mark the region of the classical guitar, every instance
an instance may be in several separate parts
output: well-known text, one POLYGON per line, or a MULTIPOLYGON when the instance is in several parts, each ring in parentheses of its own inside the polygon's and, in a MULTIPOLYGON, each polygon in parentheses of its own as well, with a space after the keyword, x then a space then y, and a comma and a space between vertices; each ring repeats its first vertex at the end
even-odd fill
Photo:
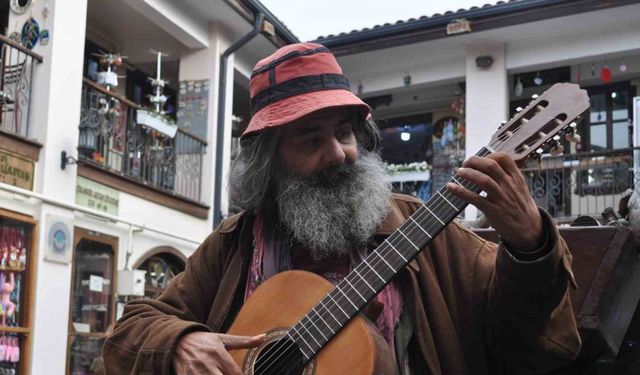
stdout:
MULTIPOLYGON (((351 375, 394 374, 395 369, 388 345, 372 324, 360 312, 393 278, 405 266, 450 222, 466 207, 466 203, 449 193, 442 187, 431 198, 342 280, 335 286, 316 274, 302 271, 288 271, 275 275, 259 286, 243 306, 228 333, 248 336, 267 333, 267 340, 255 349, 229 351, 246 375, 286 374, 305 375, 317 374, 324 375, 347 374, 351 375)), ((575 84, 561 83, 553 86, 540 96, 534 95, 532 101, 512 118, 500 126, 487 145, 475 155, 484 156, 496 151, 507 152, 517 163, 532 158, 540 158, 544 152, 559 153, 562 147, 560 140, 563 135, 569 140, 576 139, 576 122, 589 108, 588 95, 575 84)), ((455 175, 449 181, 477 192, 479 188, 455 175)))

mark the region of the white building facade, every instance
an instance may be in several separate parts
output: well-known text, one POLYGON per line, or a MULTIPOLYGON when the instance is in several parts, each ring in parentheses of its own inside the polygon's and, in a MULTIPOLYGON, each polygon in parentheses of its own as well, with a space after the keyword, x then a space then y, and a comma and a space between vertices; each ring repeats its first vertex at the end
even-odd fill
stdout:
POLYGON ((186 259, 212 230, 216 220, 227 215, 226 180, 233 139, 242 123, 248 121, 248 78, 255 62, 296 38, 259 4, 251 1, 193 0, 178 2, 167 0, 36 0, 12 3, 0 15, 8 33, 2 39, 2 57, 0 137, 0 276, 2 283, 1 342, 20 349, 20 358, 0 358, 0 368, 20 374, 101 374, 100 348, 121 310, 128 299, 157 296, 173 275, 183 270, 186 259), (244 37, 226 60, 225 80, 220 80, 223 53, 244 37), (153 97, 162 97, 161 114, 155 112, 153 97), (158 68, 165 85, 161 92, 156 92, 158 68), (220 198, 215 198, 216 179, 220 179, 220 198), (160 68, 157 63, 157 51, 162 52, 160 68), (220 169, 216 172, 216 158, 221 158, 220 169))

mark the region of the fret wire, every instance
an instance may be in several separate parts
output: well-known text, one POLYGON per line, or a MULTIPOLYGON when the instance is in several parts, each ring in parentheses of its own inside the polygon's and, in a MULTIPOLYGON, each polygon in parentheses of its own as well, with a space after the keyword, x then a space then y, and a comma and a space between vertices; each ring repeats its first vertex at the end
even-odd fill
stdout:
MULTIPOLYGON (((444 190, 440 194, 444 196, 445 195, 449 197, 450 201, 454 203, 454 206, 456 208, 456 212, 461 210, 463 206, 467 204, 465 201, 455 195, 454 195, 446 190, 446 187, 444 187, 440 190, 444 190), (460 207, 456 206, 457 203, 460 207)), ((456 213, 457 216, 457 212, 456 213)))
POLYGON ((339 327, 342 327, 342 323, 336 318, 329 308, 327 308, 323 302, 323 300, 320 300, 320 304, 329 314, 338 324, 339 327))
POLYGON ((449 201, 440 191, 436 191, 436 193, 440 195, 450 206, 457 210, 459 209, 449 201))
POLYGON ((344 279, 346 283, 348 283, 352 290, 353 289, 364 302, 367 302, 367 299, 363 296, 360 293, 351 283, 352 282, 349 282, 348 278, 345 277, 344 279))
POLYGON ((349 303, 354 307, 356 311, 358 311, 358 307, 354 304, 344 292, 340 289, 339 285, 335 285, 337 286, 335 288, 341 293, 342 293, 349 303))
POLYGON ((345 316, 348 319, 352 318, 351 317, 350 315, 345 312, 342 308, 335 300, 331 294, 331 292, 326 295, 332 300, 332 301, 339 309, 345 316))
POLYGON ((429 237, 430 240, 433 237, 421 226, 410 216, 409 219, 429 237))
POLYGON ((374 272, 376 276, 382 280, 385 285, 388 281, 389 280, 385 280, 366 260, 366 259, 367 258, 363 259, 364 264, 365 264, 374 272))
POLYGON ((382 259, 385 264, 392 270, 395 275, 397 272, 386 260, 379 252, 375 251, 373 252, 376 253, 380 259, 382 259))
MULTIPOLYGON (((310 315, 306 315, 306 318, 311 324, 322 336, 325 340, 325 342, 328 341, 328 340, 321 330, 317 327, 315 323, 311 320, 310 315)), ((315 341, 319 348, 323 347, 322 346, 316 339, 314 335, 310 335, 314 342, 315 341)), ((303 319, 301 322, 302 322, 305 320, 303 319)))
POLYGON ((399 228, 397 231, 398 232, 412 245, 415 249, 420 250, 419 247, 414 244, 399 228))
MULTIPOLYGON (((314 350, 307 342, 298 331, 295 325, 292 327, 298 336, 306 346, 310 349, 313 354, 314 350)), ((301 351, 308 361, 310 357, 305 354, 304 351, 301 350, 301 351)), ((294 340, 293 337, 291 337, 292 341, 298 342, 296 341, 298 340, 294 340)))
POLYGON ((457 180, 455 176, 452 176, 451 179, 460 186, 464 188, 468 188, 462 184, 457 180))
MULTIPOLYGON (((314 310, 313 310, 315 313, 320 319, 324 324, 330 331, 333 334, 331 335, 335 334, 335 332, 329 324, 327 323, 319 312, 319 311, 314 308, 314 310)), ((322 302, 321 300, 320 303, 322 302)))
POLYGON ((366 280, 357 270, 357 268, 354 268, 353 270, 362 280, 374 293, 377 293, 376 289, 373 288, 366 280))
POLYGON ((408 261, 387 239, 387 240, 384 241, 391 246, 391 247, 407 264, 408 262, 408 261))
POLYGON ((434 217, 440 222, 443 226, 446 225, 441 219, 430 210, 428 206, 424 205, 422 206, 434 217))

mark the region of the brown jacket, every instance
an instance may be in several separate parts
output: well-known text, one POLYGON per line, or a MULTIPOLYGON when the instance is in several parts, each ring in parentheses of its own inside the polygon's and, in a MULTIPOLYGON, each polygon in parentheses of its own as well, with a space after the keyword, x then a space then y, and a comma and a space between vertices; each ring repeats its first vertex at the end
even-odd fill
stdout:
MULTIPOLYGON (((568 284, 574 282, 570 269, 571 255, 548 215, 543 213, 552 250, 543 258, 533 262, 520 262, 502 247, 481 239, 457 223, 449 224, 397 277, 404 292, 405 308, 409 311, 413 326, 413 337, 410 348, 414 374, 512 374, 544 372, 576 357, 581 346, 568 294, 568 284)), ((177 340, 186 333, 194 330, 226 332, 242 303, 245 282, 252 251, 252 215, 238 214, 227 219, 204 242, 189 259, 185 272, 177 275, 159 300, 140 299, 128 303, 123 316, 104 345, 103 352, 108 374, 171 374, 173 354, 177 340)), ((392 212, 374 237, 379 242, 393 232, 421 203, 417 200, 406 196, 394 195, 392 212)))

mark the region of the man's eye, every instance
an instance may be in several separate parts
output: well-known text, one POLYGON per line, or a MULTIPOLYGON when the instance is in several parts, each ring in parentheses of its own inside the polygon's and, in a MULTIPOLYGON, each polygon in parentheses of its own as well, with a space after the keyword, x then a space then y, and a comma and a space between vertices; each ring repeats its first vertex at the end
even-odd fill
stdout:
POLYGON ((338 131, 337 137, 339 140, 343 140, 348 139, 351 137, 352 133, 352 131, 348 129, 346 129, 339 132, 338 131))

